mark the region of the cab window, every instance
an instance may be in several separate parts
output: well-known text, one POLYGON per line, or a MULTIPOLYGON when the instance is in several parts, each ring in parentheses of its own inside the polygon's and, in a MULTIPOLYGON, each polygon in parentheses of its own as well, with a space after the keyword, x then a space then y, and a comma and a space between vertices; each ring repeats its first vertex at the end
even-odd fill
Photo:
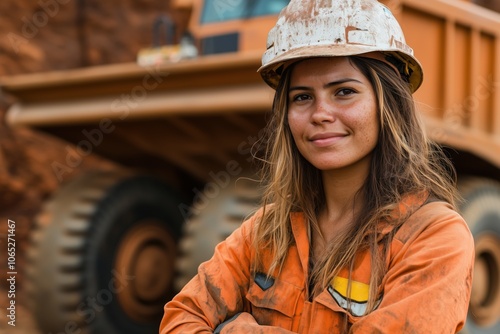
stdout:
POLYGON ((281 11, 281 9, 289 3, 289 0, 211 0, 204 1, 204 6, 201 18, 201 24, 220 22, 239 19, 243 19, 261 16, 277 14, 281 11))

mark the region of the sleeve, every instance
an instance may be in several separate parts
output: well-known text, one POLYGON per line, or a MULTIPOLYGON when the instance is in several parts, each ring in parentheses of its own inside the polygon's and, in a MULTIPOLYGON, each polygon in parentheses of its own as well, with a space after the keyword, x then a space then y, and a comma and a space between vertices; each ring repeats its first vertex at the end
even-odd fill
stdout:
POLYGON ((197 275, 169 302, 164 306, 164 315, 160 325, 160 334, 211 333, 222 333, 245 333, 256 332, 264 334, 284 334, 293 332, 277 327, 260 325, 250 313, 244 312, 249 310, 248 303, 245 297, 247 292, 251 275, 250 269, 253 251, 252 252, 251 237, 254 223, 259 212, 249 220, 245 222, 224 241, 217 246, 213 258, 199 266, 197 275))
POLYGON ((416 333, 429 334, 456 333, 462 328, 465 322, 471 291, 474 256, 473 238, 465 222, 458 214, 442 203, 430 203, 422 208, 396 235, 396 240, 393 241, 388 272, 382 283, 384 292, 379 307, 371 313, 363 317, 355 319, 350 333, 416 333))
POLYGON ((250 261, 251 255, 250 234, 255 216, 248 221, 244 223, 225 240, 216 247, 213 257, 208 261, 200 265, 197 275, 169 302, 164 306, 164 315, 160 325, 160 334, 171 333, 213 333, 214 329, 226 319, 243 310, 245 293, 250 275, 250 261))
POLYGON ((248 313, 239 313, 227 321, 218 326, 214 332, 215 334, 244 333, 272 334, 291 334, 296 333, 285 329, 272 326, 262 326, 257 323, 253 316, 248 313))

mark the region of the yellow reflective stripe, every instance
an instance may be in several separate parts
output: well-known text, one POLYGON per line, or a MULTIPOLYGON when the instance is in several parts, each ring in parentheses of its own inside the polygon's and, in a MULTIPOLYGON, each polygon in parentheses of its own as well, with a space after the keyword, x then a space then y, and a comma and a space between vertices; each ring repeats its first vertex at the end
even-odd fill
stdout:
POLYGON ((349 296, 347 295, 349 280, 345 278, 339 277, 335 277, 332 282, 331 285, 335 291, 336 291, 345 298, 347 298, 353 301, 360 302, 367 302, 369 298, 369 294, 370 288, 369 286, 370 285, 355 281, 351 281, 350 294, 349 296))

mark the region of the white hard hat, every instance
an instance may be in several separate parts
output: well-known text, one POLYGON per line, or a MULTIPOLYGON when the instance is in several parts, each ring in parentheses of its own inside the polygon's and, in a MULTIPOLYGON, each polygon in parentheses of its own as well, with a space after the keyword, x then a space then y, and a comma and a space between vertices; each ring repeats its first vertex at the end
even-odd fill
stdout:
POLYGON ((401 27, 393 15, 387 7, 375 0, 318 0, 312 1, 292 0, 281 12, 276 24, 269 33, 267 43, 267 49, 262 58, 262 66, 258 70, 267 84, 276 89, 285 65, 297 60, 314 57, 345 56, 364 56, 381 60, 392 66, 403 78, 409 82, 411 91, 415 92, 421 85, 423 78, 422 66, 414 56, 413 51, 406 43, 401 27))

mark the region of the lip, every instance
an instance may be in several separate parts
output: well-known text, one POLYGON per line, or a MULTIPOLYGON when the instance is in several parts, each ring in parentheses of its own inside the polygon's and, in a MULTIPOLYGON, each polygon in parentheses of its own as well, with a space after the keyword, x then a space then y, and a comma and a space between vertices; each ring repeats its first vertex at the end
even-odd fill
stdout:
POLYGON ((329 133, 324 133, 316 134, 310 137, 309 140, 311 142, 316 146, 319 147, 324 147, 333 144, 347 136, 348 135, 344 133, 340 133, 333 132, 329 133))

